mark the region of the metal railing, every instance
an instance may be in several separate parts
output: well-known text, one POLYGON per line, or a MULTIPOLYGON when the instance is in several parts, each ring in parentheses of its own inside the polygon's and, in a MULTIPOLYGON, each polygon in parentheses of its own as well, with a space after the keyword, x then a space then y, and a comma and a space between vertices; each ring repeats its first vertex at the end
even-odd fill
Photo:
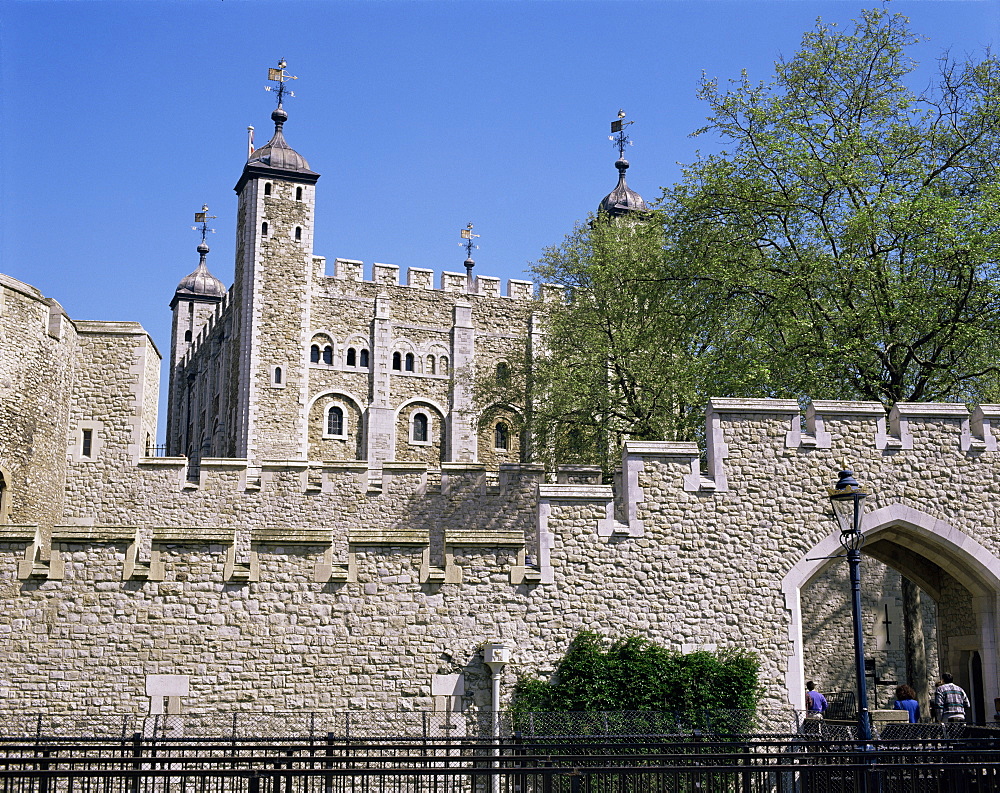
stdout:
POLYGON ((352 740, 329 735, 315 741, 172 741, 146 738, 137 733, 121 741, 68 742, 44 739, 20 743, 0 740, 0 793, 297 793, 697 793, 845 793, 864 790, 886 793, 923 793, 929 791, 992 793, 1000 792, 999 733, 955 741, 878 741, 860 751, 856 742, 801 740, 595 740, 568 744, 534 739, 529 742, 451 741, 430 738, 415 742, 352 740))

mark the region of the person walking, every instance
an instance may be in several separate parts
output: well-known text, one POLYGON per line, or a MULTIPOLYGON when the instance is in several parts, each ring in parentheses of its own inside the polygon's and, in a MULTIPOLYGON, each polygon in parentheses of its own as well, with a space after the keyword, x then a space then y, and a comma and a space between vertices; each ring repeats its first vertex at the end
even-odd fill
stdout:
POLYGON ((897 686, 895 694, 896 698, 891 705, 893 709, 907 711, 909 718, 909 723, 920 723, 920 710, 914 689, 907 684, 897 686))
POLYGON ((947 672, 942 674, 943 683, 936 688, 935 701, 939 720, 943 723, 948 722, 962 722, 966 721, 965 709, 970 707, 970 702, 965 691, 953 682, 953 675, 947 672))
POLYGON ((806 683, 807 692, 806 697, 806 719, 817 720, 822 719, 828 707, 827 701, 823 694, 815 690, 815 682, 811 680, 806 683))

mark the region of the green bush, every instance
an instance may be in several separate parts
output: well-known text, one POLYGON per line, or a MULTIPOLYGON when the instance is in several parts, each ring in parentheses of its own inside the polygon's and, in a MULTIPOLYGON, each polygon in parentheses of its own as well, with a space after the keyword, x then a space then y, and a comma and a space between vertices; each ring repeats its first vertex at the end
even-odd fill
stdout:
POLYGON ((516 685, 512 707, 515 713, 576 711, 603 712, 626 711, 652 711, 691 714, 730 710, 753 713, 760 698, 759 661, 753 652, 736 650, 682 654, 669 650, 641 637, 627 637, 608 644, 607 639, 585 630, 575 637, 558 666, 552 682, 523 677, 516 685))

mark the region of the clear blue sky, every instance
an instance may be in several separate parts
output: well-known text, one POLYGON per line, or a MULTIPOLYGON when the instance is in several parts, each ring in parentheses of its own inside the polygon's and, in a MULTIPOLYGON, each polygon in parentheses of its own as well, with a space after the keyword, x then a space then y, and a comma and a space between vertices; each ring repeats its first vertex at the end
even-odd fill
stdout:
MULTIPOLYGON (((245 126, 256 126, 258 146, 270 136, 273 95, 265 93, 266 68, 285 57, 297 97, 288 101, 287 139, 319 173, 315 253, 436 270, 462 270, 458 229, 471 220, 482 235, 475 256, 479 273, 517 278, 544 247, 558 242, 616 184, 615 151, 606 136, 619 106, 634 120, 629 184, 649 199, 678 178, 678 165, 712 142, 687 136, 704 121, 706 109, 695 95, 701 73, 727 80, 746 68, 752 78, 768 79, 776 57, 792 55, 817 18, 844 24, 871 3, 851 0, 659 0, 496 2, 356 2, 280 0, 96 1, 0 0, 0 54, 4 155, 0 167, 0 269, 58 299, 74 319, 139 320, 166 354, 169 348, 169 302, 178 281, 198 264, 191 215, 207 201, 216 219, 209 268, 228 284, 233 277, 234 187, 246 157, 245 126)), ((889 7, 910 17, 913 29, 930 39, 915 54, 929 68, 943 50, 970 56, 999 41, 1000 5, 996 0, 896 0, 889 7)))

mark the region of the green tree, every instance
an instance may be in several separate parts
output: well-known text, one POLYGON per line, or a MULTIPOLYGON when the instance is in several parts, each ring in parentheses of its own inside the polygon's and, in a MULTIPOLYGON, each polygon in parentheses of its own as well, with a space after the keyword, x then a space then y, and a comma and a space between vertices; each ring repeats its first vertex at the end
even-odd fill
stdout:
POLYGON ((917 41, 901 15, 871 9, 847 33, 821 23, 804 37, 802 49, 790 60, 778 62, 772 83, 752 83, 745 74, 726 92, 710 79, 703 82, 700 94, 712 108, 704 133, 714 133, 728 150, 703 159, 688 169, 686 181, 664 196, 664 209, 678 220, 671 243, 695 259, 705 287, 739 299, 749 353, 763 360, 774 389, 796 396, 872 399, 888 405, 901 401, 992 399, 997 393, 997 347, 1000 337, 997 265, 1000 241, 998 165, 1000 152, 1000 65, 993 57, 961 63, 942 58, 935 83, 919 94, 905 84, 915 68, 905 49, 917 41))
POLYGON ((908 88, 915 66, 905 50, 917 40, 900 15, 873 9, 845 31, 818 22, 794 57, 778 62, 771 82, 753 84, 745 74, 724 92, 713 80, 702 81, 701 92, 712 112, 700 134, 714 135, 725 149, 689 165, 682 182, 664 191, 656 213, 646 219, 600 220, 578 228, 561 245, 547 250, 534 269, 539 279, 571 288, 567 305, 549 304, 545 355, 533 355, 534 432, 541 445, 560 461, 601 462, 611 468, 624 439, 692 439, 697 437, 701 412, 710 396, 867 399, 891 405, 898 401, 991 401, 999 398, 1000 301, 996 284, 1000 242, 1000 64, 992 57, 962 63, 941 59, 934 84, 921 93, 908 88))

